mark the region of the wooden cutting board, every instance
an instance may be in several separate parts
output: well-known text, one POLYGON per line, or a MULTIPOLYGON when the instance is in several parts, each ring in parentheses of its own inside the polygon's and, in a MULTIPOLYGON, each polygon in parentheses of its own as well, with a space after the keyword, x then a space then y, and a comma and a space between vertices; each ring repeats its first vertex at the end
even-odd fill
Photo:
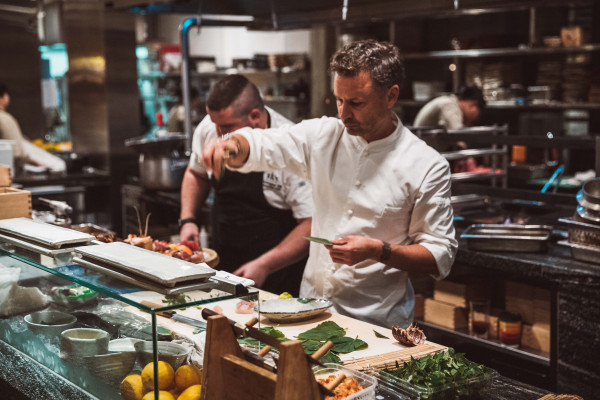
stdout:
MULTIPOLYGON (((392 335, 391 328, 381 327, 349 317, 331 312, 325 312, 310 320, 287 324, 276 324, 264 317, 259 320, 260 326, 275 326, 290 339, 294 339, 299 334, 315 327, 325 321, 332 321, 346 329, 346 336, 359 338, 368 344, 368 348, 347 354, 339 354, 343 364, 356 369, 381 369, 387 366, 393 366, 396 360, 400 361, 409 360, 411 355, 416 358, 446 350, 446 346, 427 341, 423 344, 415 347, 407 347, 397 342, 392 335), (376 337, 376 332, 388 338, 376 337)), ((223 314, 235 321, 243 324, 258 314, 241 314, 234 312, 239 299, 232 299, 203 305, 213 310, 217 305, 223 310, 223 314)), ((196 328, 157 315, 157 320, 159 324, 181 335, 192 335, 196 328)), ((139 302, 146 300, 161 304, 164 297, 156 292, 143 291, 124 295, 126 297, 139 302)), ((197 319, 202 320, 201 309, 190 307, 185 310, 177 310, 178 314, 197 319)), ((150 314, 143 312, 133 307, 128 307, 128 311, 138 314, 150 320, 150 314)), ((276 295, 260 291, 260 300, 277 299, 276 295)), ((186 293, 195 300, 207 295, 204 291, 186 293)))

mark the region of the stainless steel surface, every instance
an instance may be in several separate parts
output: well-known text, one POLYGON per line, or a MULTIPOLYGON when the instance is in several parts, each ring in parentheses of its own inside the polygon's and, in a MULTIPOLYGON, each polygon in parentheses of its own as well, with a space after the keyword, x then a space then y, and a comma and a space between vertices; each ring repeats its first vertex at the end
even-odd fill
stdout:
POLYGON ((529 48, 529 47, 521 49, 516 47, 512 48, 482 49, 452 50, 435 51, 419 53, 409 53, 405 54, 405 59, 451 58, 455 57, 462 58, 496 57, 501 56, 526 56, 539 55, 554 54, 587 53, 600 51, 600 45, 596 44, 589 44, 576 47, 547 48, 543 47, 529 48))
POLYGON ((595 211, 587 209, 580 205, 576 207, 576 211, 579 216, 585 220, 589 220, 592 223, 596 223, 600 222, 600 211, 595 211))
POLYGON ((489 224, 473 224, 461 235, 461 239, 465 239, 469 248, 475 250, 494 251, 542 252, 546 250, 552 229, 552 227, 547 225, 511 225, 489 224))
POLYGON ((584 198, 588 201, 595 204, 600 205, 600 178, 595 178, 587 181, 583 183, 582 189, 582 193, 584 198))
POLYGON ((186 143, 186 150, 191 151, 192 136, 191 100, 189 82, 190 73, 189 58, 190 54, 189 45, 189 33, 191 28, 195 26, 199 28, 201 24, 201 20, 199 16, 196 18, 192 18, 186 19, 180 27, 181 39, 182 63, 182 92, 184 103, 185 112, 184 131, 187 138, 186 143))
POLYGON ((464 150, 449 152, 441 152, 442 156, 450 161, 456 160, 463 159, 467 157, 472 157, 488 155, 501 155, 505 154, 505 150, 501 149, 468 149, 464 150))
POLYGON ((154 190, 160 190, 177 189, 181 187, 183 176, 189 161, 185 158, 174 159, 165 156, 159 157, 147 157, 141 154, 140 159, 140 183, 143 188, 154 190))
POLYGON ((581 189, 576 195, 577 203, 578 201, 579 205, 586 209, 593 211, 600 211, 600 199, 595 203, 590 201, 589 199, 590 198, 585 196, 584 192, 581 189))
POLYGON ((560 241, 556 244, 569 247, 571 250, 571 254, 573 258, 579 260, 593 263, 600 264, 600 249, 596 247, 588 246, 583 245, 575 243, 571 243, 567 241, 560 241))
POLYGON ((572 243, 583 244, 581 245, 600 247, 600 225, 596 225, 578 221, 572 218, 560 218, 558 221, 567 225, 568 227, 568 241, 572 243))

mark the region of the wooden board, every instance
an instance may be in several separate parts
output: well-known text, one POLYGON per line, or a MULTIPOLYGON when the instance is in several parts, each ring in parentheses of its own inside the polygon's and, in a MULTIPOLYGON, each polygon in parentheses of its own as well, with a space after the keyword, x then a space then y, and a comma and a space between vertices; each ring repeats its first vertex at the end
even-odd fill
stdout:
POLYGON ((0 219, 5 219, 21 217, 31 218, 32 213, 31 192, 8 187, 0 187, 0 219))
MULTIPOLYGON (((397 342, 392 335, 391 328, 381 327, 332 312, 324 312, 314 319, 291 324, 276 324, 263 317, 259 322, 260 326, 275 326, 284 333, 287 338, 294 339, 299 334, 315 327, 325 321, 333 321, 346 330, 346 336, 359 338, 365 341, 368 345, 366 349, 339 355, 342 363, 353 368, 361 368, 362 364, 370 362, 374 365, 378 365, 380 361, 391 362, 393 357, 399 357, 399 360, 409 359, 411 355, 419 357, 445 350, 446 347, 428 341, 423 346, 407 347, 397 342), (375 335, 375 331, 388 338, 380 338, 375 335)), ((224 315, 233 320, 243 324, 258 314, 239 314, 235 312, 235 306, 240 300, 232 299, 208 304, 207 308, 221 307, 224 315)), ((183 335, 191 335, 197 328, 158 316, 157 320, 159 324, 173 331, 183 335)), ((124 295, 134 301, 148 300, 162 305, 163 296, 157 293, 144 291, 124 295)), ((178 314, 197 319, 202 320, 201 310, 194 307, 189 307, 185 310, 177 310, 178 314)), ((206 293, 197 291, 185 293, 196 300, 206 297, 206 293)), ((150 320, 150 315, 132 307, 127 309, 150 320)), ((274 295, 260 291, 260 299, 265 300, 277 297, 274 295)))

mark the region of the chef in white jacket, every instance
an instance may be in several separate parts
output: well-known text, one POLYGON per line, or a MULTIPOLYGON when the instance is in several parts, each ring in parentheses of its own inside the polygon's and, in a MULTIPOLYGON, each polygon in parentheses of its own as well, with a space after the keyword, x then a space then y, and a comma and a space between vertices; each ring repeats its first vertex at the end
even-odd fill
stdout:
POLYGON ((222 161, 241 172, 282 169, 290 170, 308 179, 313 185, 314 212, 311 235, 331 239, 331 246, 312 243, 301 287, 301 296, 325 298, 332 301, 337 312, 386 327, 397 325, 405 327, 413 320, 414 292, 407 272, 426 272, 440 280, 449 274, 457 248, 450 197, 450 172, 448 163, 442 156, 409 131, 392 111, 404 78, 404 69, 398 48, 391 44, 366 40, 349 44, 331 56, 330 70, 334 75, 334 91, 340 118, 323 118, 304 121, 295 126, 278 129, 263 130, 241 129, 227 141, 215 142, 205 148, 202 161, 218 175, 222 161))

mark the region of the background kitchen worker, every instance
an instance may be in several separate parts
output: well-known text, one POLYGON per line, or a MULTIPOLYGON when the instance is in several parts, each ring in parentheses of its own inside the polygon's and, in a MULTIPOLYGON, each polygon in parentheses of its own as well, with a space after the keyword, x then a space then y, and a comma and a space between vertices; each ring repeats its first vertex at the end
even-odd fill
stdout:
POLYGON ((301 296, 331 299, 336 311, 365 321, 388 327, 395 325, 407 326, 413 320, 414 292, 408 276, 409 271, 425 272, 441 279, 449 274, 457 248, 450 197, 450 174, 448 162, 438 153, 405 128, 392 109, 397 100, 404 77, 404 69, 399 49, 392 44, 366 40, 352 43, 337 51, 330 60, 330 72, 334 74, 334 93, 340 118, 323 117, 276 129, 265 130, 244 128, 224 141, 207 143, 202 159, 207 168, 219 175, 225 152, 230 152, 225 161, 228 167, 247 171, 287 169, 309 179, 313 185, 314 213, 311 235, 331 239, 332 246, 311 243, 310 253, 301 288, 301 296))
MULTIPOLYGON (((170 133, 180 133, 184 132, 185 118, 185 107, 183 104, 179 104, 172 107, 169 111, 167 122, 167 131, 170 133)), ((199 123, 201 118, 200 110, 199 109, 201 102, 200 92, 195 87, 190 87, 190 106, 191 120, 194 125, 199 123)), ((180 88, 177 92, 177 97, 182 98, 182 92, 180 88)))
POLYGON ((42 166, 43 164, 31 158, 24 148, 25 139, 18 123, 14 117, 6 111, 10 103, 10 98, 9 91, 6 85, 0 82, 0 139, 12 140, 14 141, 13 150, 13 154, 16 169, 20 169, 23 165, 27 163, 35 165, 42 166))
POLYGON ((220 258, 219 268, 253 280, 257 286, 274 293, 289 292, 295 296, 298 294, 309 246, 303 235, 309 235, 313 208, 311 187, 308 182, 288 172, 280 171, 243 174, 228 170, 218 179, 205 169, 199 159, 206 142, 217 138, 243 127, 259 128, 280 127, 293 124, 273 110, 265 106, 257 88, 242 75, 229 75, 215 84, 207 100, 207 114, 194 133, 190 162, 183 179, 181 194, 182 199, 181 218, 183 222, 192 221, 181 226, 180 239, 198 240, 198 227, 194 219, 208 195, 212 184, 215 191, 212 238, 214 247, 220 258))
POLYGON ((440 126, 450 130, 457 129, 474 125, 485 105, 485 101, 481 90, 475 86, 462 86, 456 95, 455 94, 440 96, 429 101, 418 113, 413 124, 416 127, 435 127, 440 126))

